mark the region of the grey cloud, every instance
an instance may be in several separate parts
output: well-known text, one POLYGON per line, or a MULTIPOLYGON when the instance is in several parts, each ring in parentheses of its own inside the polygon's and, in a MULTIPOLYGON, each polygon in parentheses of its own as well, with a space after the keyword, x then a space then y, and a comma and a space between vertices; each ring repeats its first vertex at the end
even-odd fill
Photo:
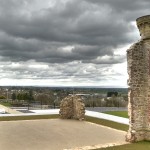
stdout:
POLYGON ((91 63, 98 64, 116 64, 124 62, 126 60, 126 56, 122 55, 123 56, 118 55, 108 56, 107 55, 102 57, 97 57, 96 59, 90 60, 86 60, 82 62, 86 63, 90 63, 89 62, 91 63))
POLYGON ((16 63, 11 63, 4 66, 5 65, 0 65, 0 75, 1 78, 23 79, 31 79, 35 80, 40 79, 42 80, 47 79, 59 80, 60 79, 70 79, 75 81, 80 80, 84 81, 89 80, 92 82, 96 81, 97 80, 104 79, 106 75, 109 71, 109 76, 113 76, 116 74, 111 67, 113 67, 111 65, 109 66, 101 65, 101 66, 93 64, 82 64, 81 62, 77 62, 64 64, 63 65, 57 64, 49 65, 49 66, 44 64, 40 65, 39 63, 28 61, 30 62, 22 63, 24 62, 16 63), (31 63, 35 65, 30 65, 31 63), (41 65, 38 67, 36 66, 41 65), (2 73, 3 71, 3 74, 1 74, 2 73))
POLYGON ((139 17, 143 15, 145 15, 149 14, 150 1, 148 0, 142 0, 144 1, 138 0, 132 0, 132 2, 129 0, 112 0, 114 1, 110 0, 84 0, 92 4, 99 5, 109 6, 110 10, 111 8, 112 13, 115 13, 119 15, 114 16, 115 18, 113 19, 124 19, 128 21, 135 21, 136 18, 139 17), (121 16, 123 17, 125 18, 121 18, 121 16))
POLYGON ((126 61, 126 55, 115 55, 115 50, 128 44, 132 43, 138 39, 137 34, 137 28, 132 24, 136 18, 149 13, 150 4, 149 0, 133 0, 132 2, 129 0, 75 0, 43 0, 0 0, 0 61, 7 66, 1 68, 4 76, 9 76, 13 78, 57 78, 59 79, 72 77, 72 80, 77 80, 77 76, 84 80, 85 79, 97 80, 102 77, 106 76, 107 73, 102 65, 103 65, 110 70, 109 66, 115 64, 119 64, 126 61), (33 61, 38 64, 41 63, 48 64, 49 68, 45 70, 41 68, 41 73, 37 68, 31 67, 30 69, 28 62, 33 61), (13 67, 11 63, 17 63, 21 64, 19 68, 13 67), (91 64, 95 65, 95 68, 88 68, 91 64), (106 72, 104 75, 102 71, 106 72), (98 72, 95 74, 92 72, 98 72), (79 63, 74 63, 75 62, 81 62, 79 63))
POLYGON ((36 39, 26 40, 28 39, 17 38, 15 39, 4 34, 1 34, 0 39, 1 45, 1 49, 0 53, 3 57, 4 56, 8 57, 7 60, 10 59, 14 61, 26 61, 31 59, 35 59, 36 61, 45 62, 55 63, 56 62, 67 62, 75 60, 80 60, 93 59, 98 56, 107 54, 109 55, 113 55, 113 53, 111 49, 111 47, 107 48, 98 46, 82 45, 75 45, 70 51, 66 51, 62 48, 66 46, 66 43, 47 42, 35 40, 36 39))
MULTIPOLYGON (((68 1, 67 5, 59 5, 52 8, 48 8, 45 10, 38 11, 35 15, 32 11, 30 16, 23 14, 19 15, 15 13, 9 12, 12 13, 11 19, 7 20, 8 16, 1 17, 1 21, 0 25, 2 30, 8 34, 19 37, 26 38, 33 38, 43 40, 65 42, 71 43, 72 42, 83 44, 99 44, 104 41, 101 40, 108 36, 112 36, 112 35, 116 38, 121 33, 128 32, 127 28, 124 24, 124 22, 119 22, 119 19, 114 20, 111 14, 108 10, 103 10, 101 13, 102 6, 96 7, 98 6, 93 6, 85 1, 81 1, 79 6, 79 1, 68 1), (111 29, 110 26, 110 21, 111 23, 111 29)), ((119 38, 114 42, 121 42, 119 38)), ((110 42, 109 40, 108 38, 108 42, 110 42)), ((21 10, 17 11, 20 12, 21 10)))

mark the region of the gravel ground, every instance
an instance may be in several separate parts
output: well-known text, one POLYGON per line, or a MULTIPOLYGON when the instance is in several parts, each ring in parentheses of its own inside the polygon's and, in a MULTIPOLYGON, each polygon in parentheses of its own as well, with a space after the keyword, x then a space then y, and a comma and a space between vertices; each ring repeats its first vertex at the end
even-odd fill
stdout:
POLYGON ((84 121, 69 120, 53 119, 45 119, 45 120, 11 121, 5 121, 1 122, 0 127, 0 149, 3 150, 82 150, 80 149, 88 150, 105 146, 126 144, 125 139, 126 132, 121 131, 102 126, 84 121))

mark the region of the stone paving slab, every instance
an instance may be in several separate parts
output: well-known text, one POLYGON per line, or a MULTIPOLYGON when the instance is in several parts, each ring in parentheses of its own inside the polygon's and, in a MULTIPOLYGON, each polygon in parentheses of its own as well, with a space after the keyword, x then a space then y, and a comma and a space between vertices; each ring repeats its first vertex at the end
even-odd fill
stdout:
POLYGON ((94 148, 104 147, 105 146, 126 144, 125 139, 126 132, 113 129, 95 124, 84 121, 69 120, 53 119, 45 119, 47 120, 17 121, 13 121, 5 122, 7 121, 0 122, 0 149, 5 150, 82 150, 88 150, 94 148))

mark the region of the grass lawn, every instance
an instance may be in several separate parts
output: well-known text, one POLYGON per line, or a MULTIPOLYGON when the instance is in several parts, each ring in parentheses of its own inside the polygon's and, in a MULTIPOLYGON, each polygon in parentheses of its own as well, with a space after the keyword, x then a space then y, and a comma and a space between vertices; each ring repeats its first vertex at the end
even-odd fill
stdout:
MULTIPOLYGON (((0 121, 12 121, 23 120, 27 120, 42 119, 52 119, 57 118, 60 116, 58 115, 35 115, 31 116, 2 116, 0 117, 0 121)), ((106 126, 120 130, 127 131, 128 129, 128 125, 126 125, 110 121, 102 119, 100 119, 92 117, 86 116, 86 120, 85 118, 86 121, 102 125, 106 126)))
MULTIPOLYGON (((92 117, 86 116, 86 120, 85 118, 86 121, 102 125, 106 126, 120 130, 127 131, 128 129, 128 125, 126 125, 114 122, 108 120, 100 119, 92 117)), ((58 115, 35 115, 31 116, 2 116, 0 117, 0 121, 12 121, 23 120, 27 120, 42 119, 52 119, 57 118, 60 116, 58 115)))
POLYGON ((59 117, 59 115, 34 115, 32 116, 3 116, 5 117, 1 116, 0 119, 0 121, 11 121, 24 120, 28 120, 43 119, 54 119, 59 117))
POLYGON ((126 111, 105 111, 107 112, 102 112, 104 113, 116 116, 127 118, 130 118, 128 116, 128 112, 126 111))
POLYGON ((7 107, 11 107, 11 104, 8 102, 0 102, 0 104, 6 106, 7 107))
POLYGON ((146 141, 142 141, 144 142, 141 142, 129 144, 118 146, 110 147, 106 148, 94 149, 97 150, 149 150, 150 148, 150 142, 146 141))
POLYGON ((120 130, 127 131, 129 127, 128 125, 122 124, 115 122, 103 119, 100 119, 92 117, 86 116, 86 121, 94 123, 101 125, 107 126, 112 128, 120 130))

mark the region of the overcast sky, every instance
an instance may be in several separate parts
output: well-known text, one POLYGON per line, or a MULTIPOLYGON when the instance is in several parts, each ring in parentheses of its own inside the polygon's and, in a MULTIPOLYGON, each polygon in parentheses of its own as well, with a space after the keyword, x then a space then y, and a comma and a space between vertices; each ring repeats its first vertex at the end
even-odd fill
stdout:
POLYGON ((130 47, 130 45, 140 39, 139 33, 135 21, 138 17, 149 14, 150 6, 150 0, 68 0, 0 0, 0 85, 33 85, 56 86, 127 86, 127 82, 126 49, 130 47))

